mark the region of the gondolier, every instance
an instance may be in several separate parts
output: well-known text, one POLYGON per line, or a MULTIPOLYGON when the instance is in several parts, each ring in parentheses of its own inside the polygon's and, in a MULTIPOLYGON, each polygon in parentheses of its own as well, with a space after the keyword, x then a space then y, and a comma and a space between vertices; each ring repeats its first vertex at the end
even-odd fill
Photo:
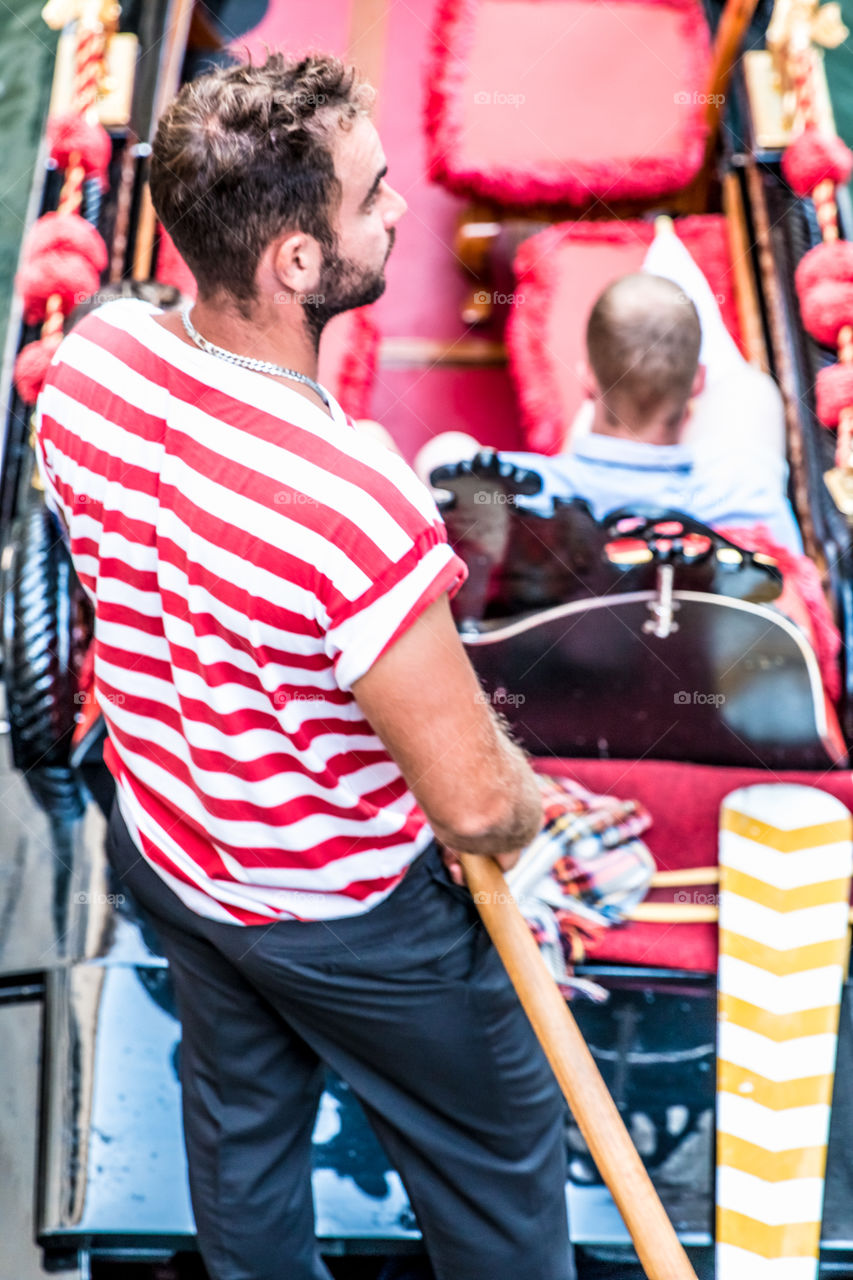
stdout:
POLYGON ((331 315, 377 298, 404 201, 388 184, 381 142, 369 118, 370 93, 342 63, 319 55, 294 63, 273 55, 264 66, 228 68, 186 86, 160 121, 150 182, 157 213, 197 277, 200 300, 182 318, 124 299, 86 317, 58 351, 38 408, 38 452, 47 492, 67 530, 75 566, 95 608, 95 684, 111 735, 105 755, 119 789, 108 844, 117 873, 155 919, 174 978, 183 1027, 181 1061, 185 1132, 199 1245, 213 1280, 327 1276, 314 1239, 310 1175, 311 1132, 326 1062, 352 1085, 403 1178, 439 1280, 528 1276, 564 1280, 572 1274, 565 1210, 562 1108, 556 1084, 466 891, 451 874, 436 844, 510 864, 539 828, 542 808, 534 776, 485 701, 451 620, 447 599, 465 576, 429 495, 402 461, 359 433, 316 379, 318 337, 331 315))

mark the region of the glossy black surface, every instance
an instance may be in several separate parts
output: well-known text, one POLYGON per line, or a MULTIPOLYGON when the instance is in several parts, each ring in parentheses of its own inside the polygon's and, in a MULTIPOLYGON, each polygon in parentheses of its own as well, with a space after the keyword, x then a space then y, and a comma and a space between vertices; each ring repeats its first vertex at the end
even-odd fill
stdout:
MULTIPOLYGON (((162 1247, 186 1246, 193 1238, 179 1119, 178 1061, 180 1040, 167 969, 108 961, 53 972, 47 987, 42 1197, 38 1237, 47 1248, 60 1251, 83 1242, 94 1251, 143 1246, 155 1238, 162 1247)), ((713 981, 662 973, 634 976, 623 970, 600 978, 611 994, 607 1005, 576 1004, 580 1026, 680 1236, 691 1245, 710 1245, 713 1230, 715 997, 713 981)), ((331 1077, 319 1111, 315 1133, 314 1183, 318 1237, 354 1250, 414 1241, 418 1229, 396 1172, 388 1164, 349 1088, 331 1077)), ((824 1224, 824 1246, 842 1247, 853 1240, 853 1158, 849 1140, 851 1117, 847 1086, 853 1050, 850 991, 844 999, 824 1224)), ((627 1244, 625 1229, 572 1121, 566 1118, 571 1180, 567 1187, 575 1242, 587 1245, 627 1244)))
POLYGON ((675 591, 677 630, 664 639, 644 631, 656 599, 653 591, 611 595, 601 600, 574 602, 507 625, 494 622, 462 633, 469 655, 494 705, 504 714, 527 749, 536 755, 687 759, 697 763, 815 769, 828 767, 833 760, 823 741, 823 696, 814 658, 781 616, 764 607, 744 608, 718 596, 703 596, 675 591))
POLYGON ((549 516, 528 511, 517 505, 517 498, 531 490, 525 479, 536 476, 535 469, 513 469, 506 477, 485 451, 472 461, 436 469, 431 478, 449 496, 440 504, 451 544, 468 566, 469 576, 452 601, 453 614, 459 626, 513 618, 534 610, 544 610, 567 602, 656 588, 659 566, 670 562, 676 589, 706 592, 755 603, 770 603, 780 595, 783 577, 774 565, 763 562, 683 512, 639 504, 614 511, 597 522, 583 499, 556 500, 549 516), (610 554, 615 541, 627 537, 642 545, 648 554, 635 565, 620 563, 610 554), (707 545, 704 553, 696 558, 685 554, 687 541, 698 537, 707 545), (654 536, 656 528, 676 525, 681 532, 668 541, 654 536), (622 527, 631 524, 632 533, 622 527))
POLYGON ((497 455, 484 453, 467 462, 437 469, 431 478, 449 494, 442 507, 450 541, 470 570, 452 605, 472 662, 491 698, 530 753, 631 759, 648 756, 713 764, 815 769, 846 762, 842 745, 829 745, 821 680, 813 650, 775 606, 783 581, 776 564, 742 549, 684 513, 643 506, 621 509, 596 522, 584 501, 555 502, 552 516, 533 515, 516 506, 517 496, 529 493, 536 471, 500 466, 497 455))

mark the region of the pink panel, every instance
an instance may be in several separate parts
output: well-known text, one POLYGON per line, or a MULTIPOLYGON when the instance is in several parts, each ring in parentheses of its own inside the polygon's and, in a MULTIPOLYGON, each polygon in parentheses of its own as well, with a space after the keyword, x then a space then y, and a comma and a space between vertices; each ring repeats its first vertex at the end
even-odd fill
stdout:
POLYGON ((506 368, 452 368, 437 366, 431 369, 395 370, 379 369, 373 391, 372 413, 393 435, 405 457, 410 461, 421 446, 436 433, 452 430, 467 432, 483 443, 506 449, 524 448, 520 432, 516 400, 506 368))
POLYGON ((158 224, 159 244, 157 255, 155 277, 161 283, 173 285, 180 289, 182 293, 194 299, 197 293, 197 286, 194 276, 176 248, 171 238, 162 226, 158 224))
POLYGON ((434 17, 435 0, 409 0, 404 4, 390 4, 387 16, 386 53, 378 101, 377 122, 389 165, 389 182, 406 198, 409 208, 399 227, 395 249, 388 263, 386 293, 374 307, 378 322, 385 334, 454 339, 465 333, 459 314, 466 288, 460 267, 451 250, 461 201, 425 179, 428 163, 422 123, 422 79, 429 31, 434 17))

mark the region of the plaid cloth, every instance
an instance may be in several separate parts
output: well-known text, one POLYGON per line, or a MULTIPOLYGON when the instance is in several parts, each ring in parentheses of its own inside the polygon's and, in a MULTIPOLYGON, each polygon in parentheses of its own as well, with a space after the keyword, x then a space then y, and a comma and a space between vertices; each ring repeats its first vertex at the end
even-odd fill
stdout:
POLYGON ((651 825, 651 814, 638 802, 597 795, 566 778, 538 775, 543 796, 544 822, 541 832, 523 852, 516 866, 507 874, 507 884, 530 926, 557 984, 569 994, 579 990, 595 999, 603 999, 605 993, 596 984, 572 977, 571 966, 583 957, 584 946, 621 920, 646 895, 656 866, 647 845, 637 837, 651 825))

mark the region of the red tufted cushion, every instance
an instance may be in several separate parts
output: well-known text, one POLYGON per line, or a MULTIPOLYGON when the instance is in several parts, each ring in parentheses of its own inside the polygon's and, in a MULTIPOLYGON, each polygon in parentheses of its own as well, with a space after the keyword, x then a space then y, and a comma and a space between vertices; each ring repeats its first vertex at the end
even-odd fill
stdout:
POLYGON ((428 79, 427 130, 431 177, 458 192, 518 206, 558 202, 581 205, 596 197, 610 201, 655 198, 680 189, 696 175, 703 160, 710 37, 700 0, 470 0, 440 0, 428 79))

